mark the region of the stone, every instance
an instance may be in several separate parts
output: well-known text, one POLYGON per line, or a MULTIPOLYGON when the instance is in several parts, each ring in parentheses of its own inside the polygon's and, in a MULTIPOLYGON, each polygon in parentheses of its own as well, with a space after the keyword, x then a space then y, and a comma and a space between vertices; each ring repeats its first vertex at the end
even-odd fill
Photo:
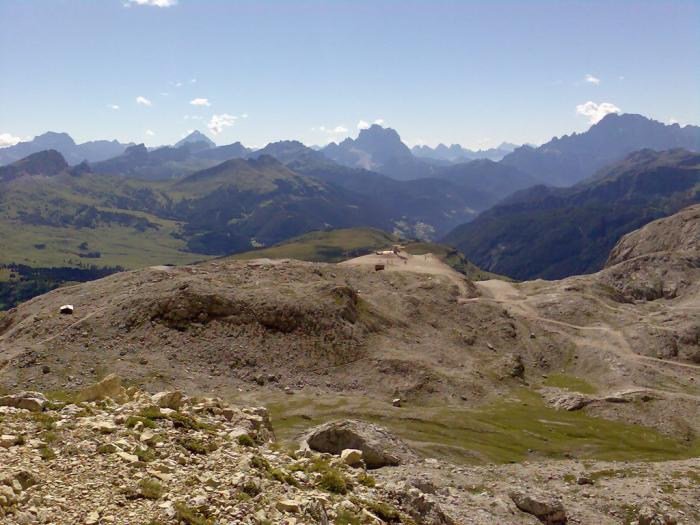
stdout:
POLYGON ((567 516, 563 505, 560 499, 553 495, 532 492, 514 491, 509 494, 510 498, 521 511, 534 515, 536 517, 546 525, 563 525, 567 523, 567 516))
POLYGON ((65 315, 72 315, 74 312, 74 306, 70 304, 66 304, 61 306, 60 305, 59 312, 60 314, 65 315))
POLYGON ((282 499, 277 502, 276 505, 277 510, 294 514, 299 514, 301 509, 300 504, 298 501, 289 499, 282 499))
POLYGON ((78 400, 82 402, 102 400, 106 398, 110 398, 115 401, 120 402, 124 402, 128 399, 120 377, 115 374, 109 374, 100 381, 80 391, 77 396, 78 400))
POLYGON ((30 391, 25 391, 19 393, 0 397, 0 406, 6 406, 37 412, 42 411, 47 401, 46 397, 42 393, 30 391))
POLYGON ((85 525, 97 525, 99 522, 99 513, 95 511, 89 512, 85 520, 85 525))
POLYGON ((106 420, 98 421, 93 424, 93 429, 99 432, 105 434, 115 433, 118 427, 117 427, 114 422, 106 420))
POLYGON ((311 450, 339 455, 346 449, 355 449, 361 451, 365 462, 368 468, 379 468, 385 466, 396 466, 416 458, 415 453, 403 442, 389 431, 378 425, 355 420, 337 420, 313 428, 303 439, 311 450))
POLYGON ((139 460, 138 456, 128 453, 121 451, 117 451, 116 455, 125 461, 129 463, 134 463, 138 461, 140 461, 139 460))
POLYGON ((360 464, 363 458, 363 454, 361 450, 355 449, 346 449, 341 452, 341 461, 346 464, 352 466, 360 464))
POLYGON ((186 399, 186 396, 180 391, 165 391, 154 394, 150 399, 153 403, 161 408, 168 408, 174 410, 179 410, 186 399))
POLYGON ((0 435, 0 447, 5 448, 9 448, 16 445, 18 441, 18 437, 14 435, 0 435))
POLYGON ((392 406, 396 407, 400 407, 402 406, 402 402, 400 398, 396 398, 392 400, 392 406))

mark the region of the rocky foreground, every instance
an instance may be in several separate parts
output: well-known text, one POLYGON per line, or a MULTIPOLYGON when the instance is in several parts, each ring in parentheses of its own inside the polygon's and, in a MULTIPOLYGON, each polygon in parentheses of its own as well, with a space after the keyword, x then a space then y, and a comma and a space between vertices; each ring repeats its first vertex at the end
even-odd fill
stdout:
POLYGON ((362 524, 396 523, 437 525, 460 524, 565 524, 688 524, 700 522, 700 460, 650 464, 569 461, 501 466, 460 467, 418 456, 380 426, 354 421, 328 423, 309 432, 292 451, 276 443, 266 409, 233 407, 216 398, 189 398, 176 391, 151 394, 134 388, 124 389, 117 375, 57 401, 32 391, 0 397, 0 521, 4 524, 187 524, 362 524))

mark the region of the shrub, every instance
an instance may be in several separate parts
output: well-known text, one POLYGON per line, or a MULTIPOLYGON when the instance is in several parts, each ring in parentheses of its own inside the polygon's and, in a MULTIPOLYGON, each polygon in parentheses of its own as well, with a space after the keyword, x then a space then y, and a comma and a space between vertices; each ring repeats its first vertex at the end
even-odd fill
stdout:
POLYGON ((237 441, 239 445, 247 447, 254 447, 255 443, 253 439, 247 434, 242 434, 237 437, 237 441))
POLYGON ((192 508, 181 502, 177 502, 174 506, 176 520, 185 524, 186 525, 214 525, 214 521, 207 518, 200 513, 195 509, 192 508))
POLYGON ((158 481, 151 479, 147 479, 145 478, 140 481, 139 486, 139 492, 141 496, 147 499, 156 500, 160 498, 165 491, 162 485, 158 481))
POLYGON ((333 469, 329 469, 323 473, 318 483, 320 488, 329 492, 342 495, 347 494, 352 487, 348 479, 340 471, 333 469))

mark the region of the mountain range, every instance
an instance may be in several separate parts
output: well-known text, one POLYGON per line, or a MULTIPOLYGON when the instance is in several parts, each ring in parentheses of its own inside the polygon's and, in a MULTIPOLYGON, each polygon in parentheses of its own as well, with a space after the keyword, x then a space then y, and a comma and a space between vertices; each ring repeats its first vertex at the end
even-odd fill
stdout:
POLYGON ((494 161, 499 161, 506 155, 518 148, 519 146, 515 144, 505 142, 496 147, 483 150, 471 150, 458 144, 454 144, 447 146, 441 143, 434 148, 424 145, 417 145, 411 148, 411 152, 416 157, 452 163, 483 159, 494 161))
POLYGON ((660 152, 646 149, 631 154, 622 161, 602 169, 591 178, 570 188, 535 186, 517 193, 480 215, 473 221, 457 228, 445 237, 444 241, 455 246, 483 269, 521 279, 557 279, 571 275, 594 272, 602 268, 611 249, 622 236, 658 218, 667 216, 686 206, 700 201, 700 154, 677 149, 660 152))
POLYGON ((681 148, 691 151, 700 151, 700 127, 689 125, 682 127, 677 124, 667 125, 640 115, 610 113, 584 133, 567 135, 553 139, 539 147, 522 146, 504 157, 500 163, 514 167, 537 178, 548 185, 566 187, 581 181, 591 176, 606 165, 620 160, 630 153, 647 148, 657 150, 681 148))
POLYGON ((314 230, 369 227, 410 238, 445 241, 455 245, 486 270, 516 278, 559 277, 599 269, 611 247, 622 234, 695 201, 693 152, 699 151, 696 126, 668 126, 637 115, 609 115, 586 132, 556 139, 538 148, 521 146, 498 162, 482 159, 463 162, 418 158, 394 130, 375 125, 361 131, 358 136, 317 150, 293 140, 275 142, 254 151, 237 142, 219 147, 201 132, 193 132, 173 146, 149 148, 142 144, 109 143, 120 153, 107 159, 84 162, 80 153, 103 141, 78 145, 65 134, 49 133, 0 151, 5 159, 47 143, 58 146, 33 153, 0 168, 0 228, 3 257, 0 262, 42 266, 94 264, 129 267, 165 261, 179 263, 272 245, 314 230), (584 180, 568 188, 554 187, 563 180, 575 180, 601 165, 584 180), (685 150, 669 150, 665 146, 685 145, 685 150), (662 150, 647 150, 658 143, 662 150))
POLYGON ((134 144, 123 144, 115 140, 100 140, 90 141, 78 144, 66 133, 47 132, 28 141, 21 142, 13 146, 0 148, 0 166, 12 163, 34 153, 52 149, 58 151, 66 160, 70 164, 77 164, 83 161, 96 162, 114 157, 123 153, 127 147, 134 144))

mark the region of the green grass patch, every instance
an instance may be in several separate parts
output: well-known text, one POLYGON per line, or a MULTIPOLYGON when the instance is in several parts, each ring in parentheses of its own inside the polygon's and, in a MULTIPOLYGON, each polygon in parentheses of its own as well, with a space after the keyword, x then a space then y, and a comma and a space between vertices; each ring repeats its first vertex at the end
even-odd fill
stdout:
POLYGON ((439 457, 460 463, 519 462, 531 457, 529 449, 538 457, 561 458, 572 456, 582 459, 592 459, 616 461, 649 461, 683 459, 700 455, 700 439, 689 443, 679 437, 665 435, 651 428, 593 417, 581 411, 571 412, 556 410, 546 405, 537 393, 524 389, 513 392, 512 398, 495 403, 477 410, 460 409, 455 407, 433 406, 414 407, 410 418, 388 410, 386 406, 369 400, 340 397, 331 403, 326 403, 310 398, 299 397, 293 400, 267 404, 279 439, 292 439, 311 425, 316 425, 333 419, 346 418, 364 419, 387 427, 426 455, 439 457))
POLYGON ((584 380, 572 375, 558 373, 549 375, 542 383, 545 386, 555 387, 585 394, 595 394, 599 391, 597 388, 584 380))

